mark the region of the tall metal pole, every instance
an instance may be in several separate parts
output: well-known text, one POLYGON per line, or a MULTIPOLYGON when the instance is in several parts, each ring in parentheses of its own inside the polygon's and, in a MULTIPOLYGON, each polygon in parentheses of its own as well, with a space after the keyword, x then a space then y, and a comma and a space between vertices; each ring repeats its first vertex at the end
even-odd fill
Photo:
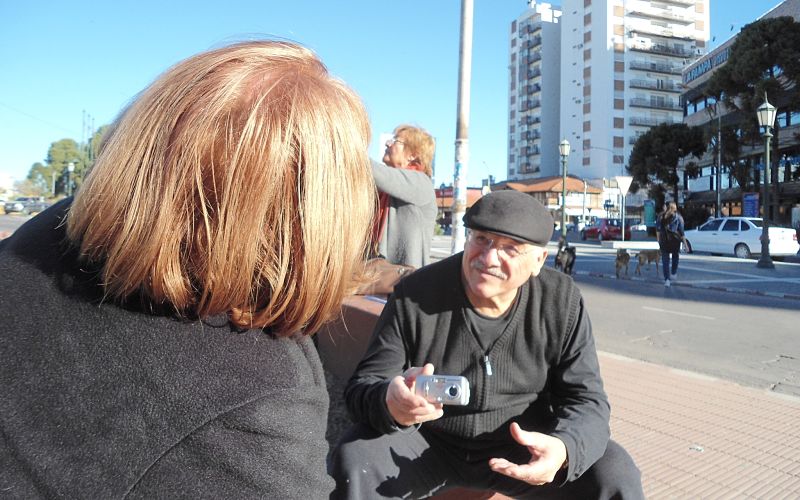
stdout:
POLYGON ((763 190, 764 191, 762 227, 761 244, 761 253, 759 261, 757 263, 757 267, 762 268, 775 268, 769 250, 769 194, 770 172, 770 144, 772 136, 769 125, 767 126, 764 133, 765 141, 765 174, 763 190))
POLYGON ((465 233, 462 219, 466 211, 467 199, 467 171, 469 155, 468 138, 470 94, 470 86, 472 55, 473 0, 462 0, 460 35, 459 66, 457 128, 457 135, 455 143, 455 159, 453 205, 451 226, 452 230, 452 240, 451 253, 459 252, 465 247, 465 233))
POLYGON ((721 180, 722 158, 722 147, 721 124, 721 115, 718 114, 717 158, 717 162, 715 186, 716 188, 716 204, 715 217, 721 217, 721 180))

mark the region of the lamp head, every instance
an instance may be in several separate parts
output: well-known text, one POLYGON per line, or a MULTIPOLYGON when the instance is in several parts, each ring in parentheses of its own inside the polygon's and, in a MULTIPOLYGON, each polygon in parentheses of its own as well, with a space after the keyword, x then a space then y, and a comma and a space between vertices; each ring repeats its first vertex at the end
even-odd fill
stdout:
POLYGON ((570 146, 569 142, 565 139, 563 139, 559 144, 559 152, 561 157, 567 157, 570 153, 570 146))
POLYGON ((764 102, 757 110, 757 114, 758 122, 760 127, 772 128, 774 124, 777 109, 768 102, 767 97, 765 92, 765 97, 764 102))

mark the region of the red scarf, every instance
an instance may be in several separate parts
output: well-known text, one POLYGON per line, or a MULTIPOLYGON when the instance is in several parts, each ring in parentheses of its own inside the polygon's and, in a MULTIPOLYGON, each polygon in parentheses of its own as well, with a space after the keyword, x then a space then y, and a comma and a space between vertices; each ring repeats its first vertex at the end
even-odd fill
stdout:
MULTIPOLYGON (((378 210, 374 219, 371 234, 371 249, 372 253, 371 257, 376 257, 379 255, 378 248, 380 242, 386 225, 389 211, 390 195, 384 192, 378 191, 378 210)), ((404 168, 424 172, 425 168, 415 160, 404 167, 394 167, 397 168, 404 168)))

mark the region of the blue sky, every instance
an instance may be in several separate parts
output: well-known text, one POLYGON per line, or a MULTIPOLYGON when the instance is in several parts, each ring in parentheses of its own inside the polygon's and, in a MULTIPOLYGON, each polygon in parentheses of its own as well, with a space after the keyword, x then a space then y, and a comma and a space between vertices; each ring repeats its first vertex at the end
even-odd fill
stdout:
MULTIPOLYGON (((43 160, 51 143, 64 138, 83 139, 83 112, 93 117, 96 128, 111 121, 125 104, 169 66, 195 53, 242 39, 272 37, 292 39, 315 50, 333 73, 343 79, 363 97, 370 114, 374 132, 370 153, 380 158, 379 136, 399 123, 412 122, 429 130, 437 140, 435 184, 452 183, 456 117, 460 0, 345 0, 330 3, 319 0, 135 1, 0 1, 0 177, 23 179, 34 162, 43 160)), ((508 34, 509 25, 527 6, 526 0, 475 0, 468 182, 473 187, 490 174, 505 180, 508 34)), ((711 31, 716 45, 777 4, 779 0, 711 0, 711 31)))

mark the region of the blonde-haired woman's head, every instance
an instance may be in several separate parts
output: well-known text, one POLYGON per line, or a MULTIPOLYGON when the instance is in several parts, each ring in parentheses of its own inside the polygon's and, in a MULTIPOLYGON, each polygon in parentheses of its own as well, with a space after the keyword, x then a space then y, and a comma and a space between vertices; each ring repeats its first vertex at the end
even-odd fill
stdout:
POLYGON ((383 160, 388 165, 400 168, 414 168, 420 170, 430 177, 432 176, 432 167, 435 150, 435 142, 433 138, 425 129, 411 125, 403 124, 396 127, 393 132, 394 138, 387 142, 383 160))
POLYGON ((368 157, 369 124, 363 104, 353 91, 332 77, 311 51, 290 42, 256 41, 241 43, 195 55, 171 68, 140 94, 110 128, 91 173, 75 197, 68 221, 68 235, 86 258, 102 264, 102 279, 107 294, 120 300, 137 294, 154 305, 170 309, 184 316, 201 317, 225 313, 240 327, 269 327, 282 336, 301 330, 311 334, 338 311, 342 299, 352 291, 360 277, 375 199, 368 157))

